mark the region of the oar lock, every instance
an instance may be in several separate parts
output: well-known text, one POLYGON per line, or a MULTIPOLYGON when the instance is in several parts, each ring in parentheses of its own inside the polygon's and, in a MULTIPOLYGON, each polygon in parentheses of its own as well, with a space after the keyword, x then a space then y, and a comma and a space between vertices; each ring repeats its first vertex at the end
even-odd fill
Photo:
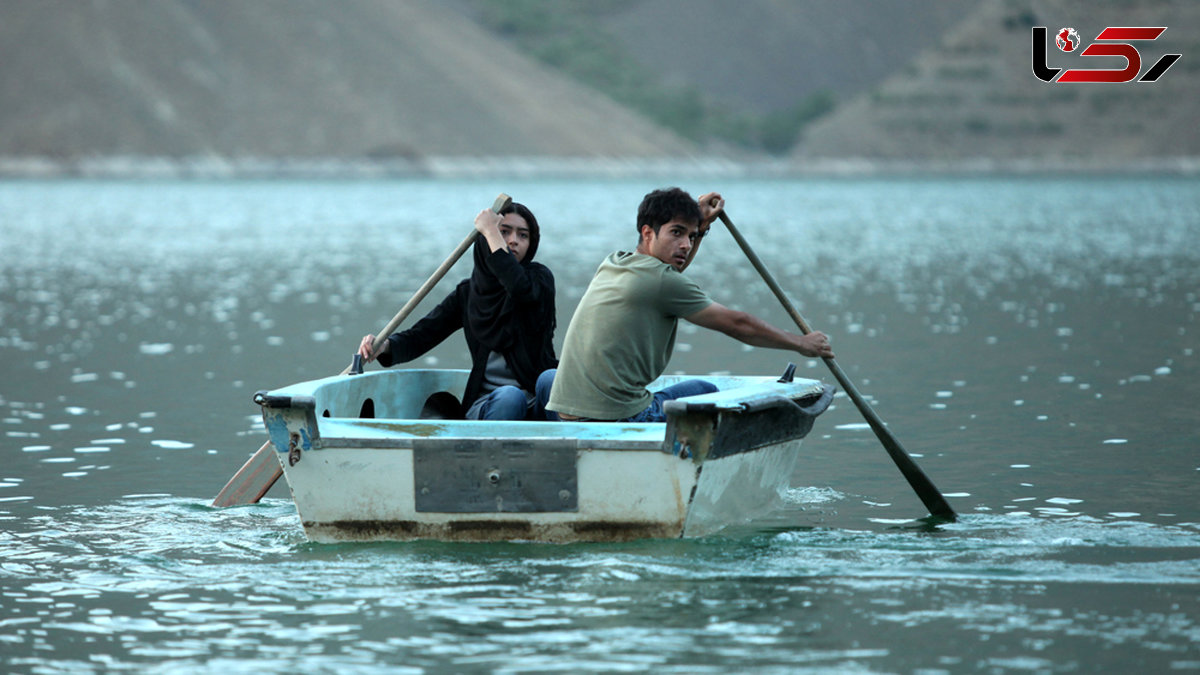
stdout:
POLYGON ((795 363, 789 363, 784 372, 777 381, 780 383, 792 383, 794 380, 794 375, 796 368, 795 363))

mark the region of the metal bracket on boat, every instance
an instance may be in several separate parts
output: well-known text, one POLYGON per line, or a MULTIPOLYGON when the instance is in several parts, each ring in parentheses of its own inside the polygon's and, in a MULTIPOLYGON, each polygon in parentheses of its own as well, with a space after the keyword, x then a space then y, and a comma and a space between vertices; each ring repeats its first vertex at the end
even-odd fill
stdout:
POLYGON ((258 391, 254 396, 254 400, 262 409, 263 421, 272 442, 278 452, 287 454, 289 466, 294 466, 301 460, 303 451, 311 450, 320 437, 315 414, 316 401, 312 396, 290 396, 272 395, 265 391, 258 391))
POLYGON ((576 511, 578 507, 577 439, 446 439, 413 439, 413 471, 416 511, 444 513, 519 513, 576 511))
POLYGON ((288 458, 289 466, 293 466, 301 460, 301 451, 299 446, 300 442, 300 435, 295 432, 291 432, 289 435, 288 458))
POLYGON ((691 459, 696 462, 703 462, 711 447, 713 438, 720 421, 720 414, 715 407, 703 413, 691 410, 684 405, 677 407, 668 417, 666 437, 668 443, 667 450, 682 459, 691 459))

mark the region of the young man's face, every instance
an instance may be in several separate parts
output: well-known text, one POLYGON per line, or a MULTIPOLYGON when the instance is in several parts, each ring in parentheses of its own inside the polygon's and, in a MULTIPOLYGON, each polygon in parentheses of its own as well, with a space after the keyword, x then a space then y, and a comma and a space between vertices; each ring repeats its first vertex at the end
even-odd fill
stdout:
POLYGON ((643 225, 641 231, 642 237, 638 251, 650 255, 682 271, 687 261, 688 255, 694 245, 698 230, 698 223, 674 218, 661 226, 656 235, 650 225, 643 225))
POLYGON ((505 215, 501 221, 499 228, 501 234, 504 239, 509 250, 516 258, 519 263, 523 261, 530 245, 530 228, 524 219, 514 212, 505 215))

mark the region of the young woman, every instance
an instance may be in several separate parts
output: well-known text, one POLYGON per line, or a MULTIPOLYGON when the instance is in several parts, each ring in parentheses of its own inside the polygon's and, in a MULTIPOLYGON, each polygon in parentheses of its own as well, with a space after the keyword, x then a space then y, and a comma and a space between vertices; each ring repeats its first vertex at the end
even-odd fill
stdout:
POLYGON ((470 277, 462 281, 440 304, 411 328, 391 335, 376 353, 372 353, 373 335, 364 336, 359 351, 366 363, 377 358, 384 367, 417 359, 461 328, 464 332, 473 364, 461 404, 466 419, 497 420, 545 419, 545 407, 557 362, 552 342, 556 325, 554 277, 547 267, 533 261, 541 237, 537 220, 525 205, 513 203, 497 214, 485 209, 475 218, 475 228, 479 233, 474 246, 474 268, 470 277))

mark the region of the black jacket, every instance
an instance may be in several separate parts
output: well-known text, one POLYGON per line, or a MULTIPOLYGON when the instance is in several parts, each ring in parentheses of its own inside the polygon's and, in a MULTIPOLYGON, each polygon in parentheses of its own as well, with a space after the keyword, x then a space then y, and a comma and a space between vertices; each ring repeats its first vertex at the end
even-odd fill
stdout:
MULTIPOLYGON (((515 318, 519 325, 520 338, 504 357, 523 389, 533 393, 538 376, 546 369, 556 368, 558 362, 553 348, 555 288, 553 276, 549 269, 533 261, 523 265, 505 249, 488 254, 485 259, 489 269, 501 282, 510 296, 520 302, 515 318)), ((380 354, 379 363, 386 367, 418 358, 438 345, 456 331, 467 326, 467 309, 470 280, 465 278, 439 305, 409 329, 390 335, 388 351, 380 354)), ((481 394, 484 376, 490 348, 479 341, 470 330, 464 330, 473 365, 462 400, 464 413, 481 394)))

